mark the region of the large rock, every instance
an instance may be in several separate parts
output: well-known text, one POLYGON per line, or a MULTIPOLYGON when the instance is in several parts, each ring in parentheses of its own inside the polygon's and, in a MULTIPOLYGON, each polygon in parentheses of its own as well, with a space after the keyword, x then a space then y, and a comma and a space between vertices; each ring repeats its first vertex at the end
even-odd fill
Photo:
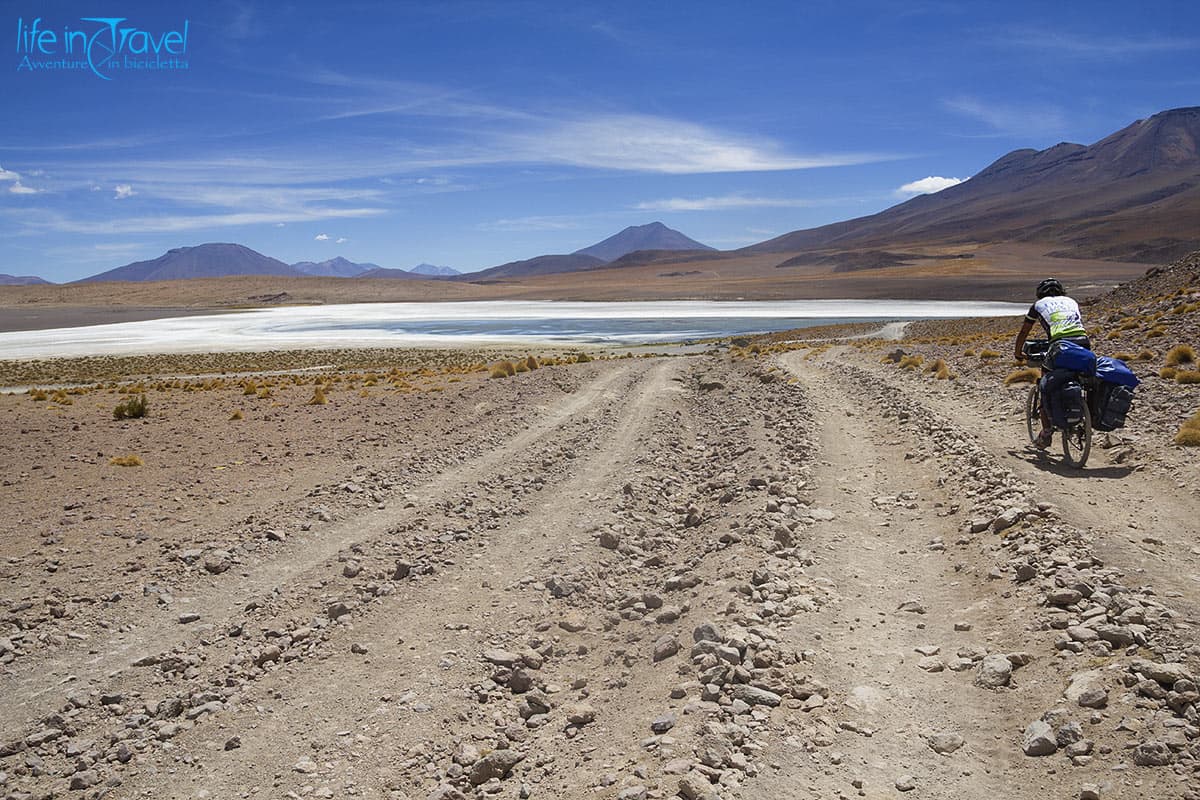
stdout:
POLYGON ((986 688, 996 688, 1007 686, 1011 680, 1012 668, 1012 663, 1008 657, 1002 654, 992 654, 985 657, 980 663, 977 669, 975 680, 976 685, 986 688))
POLYGON ((475 763, 468 774, 468 779, 472 785, 479 786, 494 778, 504 779, 518 763, 525 759, 525 755, 510 749, 493 751, 475 763))
POLYGON ((1134 749, 1133 756, 1134 763, 1139 766, 1165 766, 1171 764, 1174 760, 1174 756, 1167 744, 1160 741, 1149 740, 1142 742, 1134 749))
POLYGON ((1028 756, 1041 756, 1050 755, 1056 752, 1058 747, 1055 735, 1051 726, 1043 720, 1035 720, 1026 728, 1022 741, 1023 752, 1028 756))
POLYGON ((781 701, 780 695, 770 691, 746 684, 736 684, 731 693, 733 699, 742 701, 749 705, 763 705, 773 707, 778 706, 781 701))

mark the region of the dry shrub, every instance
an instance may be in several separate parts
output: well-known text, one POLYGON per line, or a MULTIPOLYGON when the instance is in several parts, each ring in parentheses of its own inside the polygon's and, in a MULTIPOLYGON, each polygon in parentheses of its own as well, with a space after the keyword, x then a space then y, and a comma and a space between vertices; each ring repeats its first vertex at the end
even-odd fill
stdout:
POLYGON ((1146 332, 1146 338, 1158 338, 1166 335, 1166 330, 1160 327, 1155 327, 1146 332))
POLYGON ((999 358, 1001 354, 999 352, 989 349, 985 349, 979 352, 979 357, 982 359, 992 359, 999 358))
POLYGON ((927 367, 927 371, 935 374, 944 371, 948 371, 948 367, 943 358, 937 358, 932 364, 927 367))
POLYGON ((53 402, 61 405, 71 405, 73 402, 65 390, 59 389, 52 394, 51 399, 53 402))
POLYGON ((313 397, 308 401, 308 405, 323 405, 329 402, 324 391, 325 387, 319 384, 315 387, 313 397))
POLYGON ((264 387, 258 390, 256 397, 259 399, 266 399, 272 396, 271 389, 264 387))
POLYGON ((31 399, 36 402, 46 401, 48 399, 48 395, 46 391, 38 388, 32 388, 29 392, 31 399))
POLYGON ((1200 371, 1196 370, 1180 370, 1176 372, 1175 379, 1178 384, 1200 384, 1200 371))
POLYGON ((1165 357, 1165 365, 1169 367, 1175 367, 1183 365, 1196 363, 1197 358, 1195 350, 1190 345, 1182 344, 1174 347, 1169 350, 1165 357))
POLYGON ((1156 353, 1148 349, 1142 349, 1132 360, 1142 362, 1155 360, 1156 356, 1156 353))
POLYGON ((575 363, 587 363, 593 361, 592 357, 585 353, 581 353, 576 356, 575 363))
POLYGON ((955 374, 951 373, 947 365, 943 362, 941 366, 935 373, 935 378, 939 380, 949 380, 957 377, 955 374))
POLYGON ((511 361, 502 361, 496 363, 492 368, 490 374, 490 378, 506 378, 516 375, 516 367, 511 361))
POLYGON ((1188 419, 1182 425, 1174 440, 1175 444, 1183 446, 1200 446, 1200 411, 1197 411, 1188 419))
POLYGON ((114 457, 109 460, 109 464, 114 466, 133 467, 139 467, 144 465, 144 461, 136 454, 129 454, 127 455, 114 457))
POLYGON ((964 356, 972 357, 976 355, 976 351, 973 349, 968 349, 963 352, 964 356))
POLYGON ((117 404, 113 411, 114 419, 121 420, 126 419, 145 418, 148 414, 148 404, 144 393, 128 398, 124 401, 117 404))
POLYGON ((244 416, 241 410, 236 410, 229 416, 229 421, 234 421, 243 420, 244 416))
POLYGON ((917 355, 904 355, 897 364, 902 368, 907 369, 915 369, 920 367, 924 361, 923 356, 917 355))
POLYGON ((538 369, 540 365, 539 364, 537 359, 533 355, 529 355, 525 361, 525 365, 530 371, 538 369))
POLYGON ((248 381, 244 384, 243 393, 244 396, 253 396, 258 394, 258 388, 254 381, 248 381))
POLYGON ((1175 367, 1164 367, 1159 372, 1159 377, 1168 380, 1174 380, 1178 371, 1175 367))
POLYGON ((1010 373, 1004 380, 1004 386, 1022 383, 1034 383, 1040 378, 1040 371, 1035 368, 1023 368, 1010 373))
POLYGON ((529 368, 523 360, 515 362, 515 373, 525 373, 529 372, 529 368))

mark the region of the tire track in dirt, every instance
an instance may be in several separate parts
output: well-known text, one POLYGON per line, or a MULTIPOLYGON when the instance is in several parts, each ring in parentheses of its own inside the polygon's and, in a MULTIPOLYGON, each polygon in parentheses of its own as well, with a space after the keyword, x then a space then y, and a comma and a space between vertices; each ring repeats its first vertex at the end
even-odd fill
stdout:
MULTIPOLYGON (((814 549, 820 554, 811 574, 832 582, 835 599, 821 620, 813 620, 820 641, 807 643, 843 703, 840 710, 815 724, 806 750, 783 755, 815 796, 895 797, 895 782, 909 775, 922 797, 1013 796, 1014 776, 1031 783, 1019 796, 1047 796, 1026 765, 1013 734, 1055 700, 1055 691, 1036 665, 1019 672, 1023 694, 985 690, 971 684, 978 652, 1021 650, 1030 643, 1019 605, 1000 598, 979 573, 949 559, 944 551, 960 537, 961 517, 951 511, 957 499, 939 486, 937 467, 908 460, 905 436, 857 399, 861 393, 820 366, 795 354, 782 359, 786 367, 803 381, 818 423, 819 448, 814 503, 833 512, 834 518, 812 529, 814 549), (932 748, 957 747, 942 757, 932 748), (970 671, 955 677, 947 667, 970 671)), ((769 797, 794 797, 790 789, 770 792, 769 797)))
MULTIPOLYGON (((972 431, 1006 468, 1037 488, 1043 499, 1060 507, 1064 518, 1095 536, 1094 551, 1107 562, 1118 565, 1138 581, 1161 592, 1193 624, 1200 624, 1200 518, 1195 511, 1200 506, 1194 491, 1130 464, 1111 463, 1100 444, 1105 434, 1096 431, 1088 465, 1081 471, 1062 464, 1059 432, 1048 452, 1038 452, 1028 442, 1024 418, 1024 393, 1020 397, 1020 414, 1013 414, 998 422, 994 416, 980 413, 957 392, 950 394, 929 392, 923 398, 928 406, 965 429, 972 431)), ((1137 425, 1133 415, 1130 424, 1137 425)))
MULTIPOLYGON (((591 447, 578 455, 572 475, 540 492, 527 515, 494 532, 468 557, 393 595, 325 643, 321 654, 269 675, 254 689, 255 702, 221 718, 219 730, 241 730, 241 747, 207 768, 206 761, 163 796, 191 797, 202 788, 221 796, 264 782, 266 774, 285 775, 316 750, 343 765, 338 769, 322 766, 299 781, 335 782, 368 778, 375 784, 402 783, 395 767, 431 738, 477 717, 479 704, 471 693, 457 690, 478 679, 478 656, 496 633, 524 627, 532 617, 554 612, 545 600, 532 605, 516 591, 522 575, 541 575, 560 554, 594 541, 593 530, 607 512, 601 497, 618 495, 630 459, 642 449, 641 439, 654 412, 680 392, 669 380, 678 370, 678 362, 666 361, 635 370, 640 380, 631 392, 609 393, 602 400, 617 412, 615 430, 593 426, 585 438, 591 447), (365 734, 382 715, 398 720, 385 739, 371 738, 371 745, 347 768, 340 743, 365 734), (351 641, 371 656, 366 659, 349 651, 351 641)), ((182 747, 202 752, 215 746, 218 730, 201 727, 177 740, 182 747)), ((577 417, 597 407, 594 399, 573 403, 556 416, 577 417)), ((162 788, 162 775, 146 774, 147 786, 162 788)), ((538 435, 529 432, 517 445, 527 447, 538 435)), ((273 789, 284 790, 291 781, 275 779, 273 789)))
POLYGON ((614 396, 614 387, 632 379, 633 367, 622 366, 607 370, 576 393, 545 409, 528 427, 512 436, 504 445, 458 467, 443 472, 410 492, 410 503, 335 522, 237 575, 231 571, 207 586, 197 588, 179 597, 169 613, 156 608, 153 598, 139 598, 140 607, 125 610, 135 620, 134 629, 90 640, 83 648, 54 653, 46 658, 28 658, 9 667, 9 672, 0 683, 0 717, 7 731, 27 717, 50 712, 45 703, 57 703, 57 692, 94 683, 126 669, 136 660, 191 642, 198 633, 181 628, 177 621, 180 613, 197 613, 201 619, 218 625, 237 616, 249 600, 270 595, 281 587, 300 583, 306 573, 353 544, 379 537, 443 498, 452 497, 545 439, 550 439, 566 423, 614 396))

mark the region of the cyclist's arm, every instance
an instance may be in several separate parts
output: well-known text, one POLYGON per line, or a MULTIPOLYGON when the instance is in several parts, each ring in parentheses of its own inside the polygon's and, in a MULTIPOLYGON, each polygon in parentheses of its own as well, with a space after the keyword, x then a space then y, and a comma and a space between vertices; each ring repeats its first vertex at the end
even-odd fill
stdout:
POLYGON ((1022 361, 1025 359, 1023 349, 1027 338, 1034 324, 1034 321, 1026 318, 1017 336, 1014 348, 1014 360, 1018 361, 1022 361))

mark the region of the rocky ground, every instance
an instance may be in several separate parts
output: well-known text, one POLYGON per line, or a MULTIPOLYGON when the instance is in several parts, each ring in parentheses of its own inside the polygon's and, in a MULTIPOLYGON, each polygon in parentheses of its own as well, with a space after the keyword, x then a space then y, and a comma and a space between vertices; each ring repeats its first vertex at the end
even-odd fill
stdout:
MULTIPOLYGON (((112 405, 128 395, 108 386, 60 398, 0 395, 3 508, 0 573, 0 797, 632 798, 1200 798, 1199 547, 1195 539, 1200 473, 1193 451, 1170 444, 1180 415, 1199 404, 1195 387, 1149 379, 1136 417, 1079 472, 1027 447, 1022 407, 1026 385, 1002 385, 1011 363, 962 353, 1005 341, 1003 327, 971 333, 922 329, 901 343, 869 340, 557 365, 494 380, 479 372, 343 376, 316 405, 314 384, 289 375, 250 390, 232 381, 167 382, 145 387, 152 411, 146 419, 113 420, 112 405), (894 348, 945 360, 952 379, 880 359, 894 348), (119 455, 138 455, 142 466, 113 466, 119 455)), ((1185 337, 1187 316, 1166 335, 1185 337)))

